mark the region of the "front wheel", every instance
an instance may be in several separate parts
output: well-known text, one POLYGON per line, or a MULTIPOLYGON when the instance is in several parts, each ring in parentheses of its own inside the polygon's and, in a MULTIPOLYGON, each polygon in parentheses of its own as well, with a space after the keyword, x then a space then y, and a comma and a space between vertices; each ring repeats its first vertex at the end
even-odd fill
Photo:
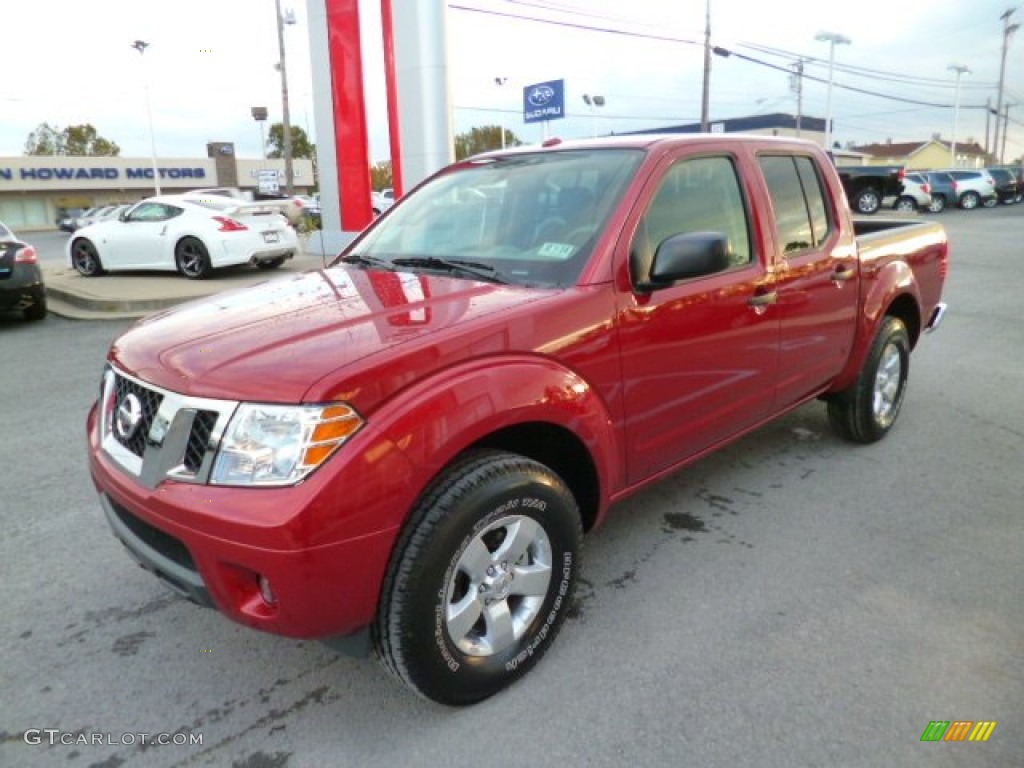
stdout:
POLYGON ((902 321, 893 317, 885 317, 856 381, 849 389, 832 397, 827 405, 830 424, 841 437, 854 442, 865 443, 876 442, 885 436, 895 423, 905 396, 909 370, 910 352, 909 335, 902 321))
POLYGON ((917 202, 913 197, 907 196, 903 196, 898 199, 894 209, 901 212, 917 212, 917 202))
POLYGON ((209 276, 212 268, 208 252, 204 244, 196 238, 186 237, 179 242, 175 249, 175 260, 178 271, 186 278, 195 280, 204 279, 209 276))
POLYGON ((946 204, 945 197, 942 195, 932 195, 931 202, 928 207, 929 212, 936 213, 943 211, 946 204))
POLYGON ((577 578, 582 533, 579 513, 574 497, 560 477, 544 465, 518 455, 496 452, 473 453, 450 467, 424 495, 399 538, 383 588, 373 635, 377 654, 393 674, 420 695, 445 705, 469 705, 491 696, 526 673, 551 645, 567 614, 577 578))

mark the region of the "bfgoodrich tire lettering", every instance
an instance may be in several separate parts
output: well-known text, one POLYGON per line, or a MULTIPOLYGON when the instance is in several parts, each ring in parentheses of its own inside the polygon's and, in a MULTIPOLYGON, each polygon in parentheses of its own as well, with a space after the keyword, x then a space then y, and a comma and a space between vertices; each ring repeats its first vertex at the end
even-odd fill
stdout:
POLYGON ((547 650, 563 623, 575 586, 582 533, 578 509, 572 494, 561 479, 544 465, 515 454, 487 452, 472 454, 451 466, 428 490, 414 510, 396 546, 385 582, 373 634, 377 653, 392 673, 420 695, 446 705, 468 705, 489 697, 525 674, 547 650))
POLYGON ((893 317, 886 317, 881 325, 856 382, 847 390, 831 398, 828 403, 828 413, 831 426, 845 439, 862 443, 872 443, 884 437, 895 423, 905 396, 909 370, 910 352, 909 336, 902 321, 893 317))

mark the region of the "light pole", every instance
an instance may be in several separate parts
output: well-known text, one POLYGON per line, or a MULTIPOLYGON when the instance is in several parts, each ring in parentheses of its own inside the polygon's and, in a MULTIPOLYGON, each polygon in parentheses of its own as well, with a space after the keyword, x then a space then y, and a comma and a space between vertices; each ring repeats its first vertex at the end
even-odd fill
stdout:
POLYGON ((960 84, 961 76, 966 73, 970 74, 970 70, 967 66, 953 63, 948 66, 948 70, 956 74, 956 80, 954 106, 954 111, 953 130, 951 144, 951 164, 953 168, 957 168, 956 153, 956 145, 958 129, 958 117, 960 98, 960 84))
POLYGON ((161 193, 161 190, 157 165, 155 139, 150 98, 150 91, 148 79, 148 75, 145 64, 145 58, 143 54, 150 44, 142 40, 136 40, 130 46, 138 51, 143 60, 142 72, 147 116, 151 147, 151 162, 153 174, 155 192, 158 197, 161 193))
POLYGON ((282 101, 282 129, 283 136, 282 147, 285 169, 285 191, 288 196, 293 195, 293 186, 294 176, 292 156, 292 142, 287 78, 286 59, 284 39, 284 24, 294 25, 296 21, 293 12, 289 11, 283 17, 281 9, 281 0, 275 0, 278 43, 279 47, 279 69, 281 77, 282 101))
MULTIPOLYGON (((500 128, 501 132, 500 141, 500 145, 502 150, 506 149, 505 124, 505 116, 504 111, 499 109, 500 117, 500 128)), ((509 78, 506 77, 499 77, 501 76, 493 78, 500 91, 509 78)))
POLYGON ((590 110, 592 119, 592 137, 597 137, 597 127, 595 107, 603 107, 606 102, 605 97, 601 95, 597 95, 583 94, 582 99, 588 106, 590 110))
POLYGON ((826 151, 831 152, 832 146, 832 98, 835 45, 850 44, 852 40, 840 34, 825 32, 819 32, 814 39, 818 41, 830 43, 828 82, 826 113, 826 134, 825 145, 826 151))
MULTIPOLYGON (((997 95, 995 130, 993 144, 993 154, 997 163, 1001 163, 1002 155, 999 138, 1000 133, 1000 117, 1002 110, 1005 70, 1007 52, 1010 36, 1019 28, 1020 24, 1010 24, 1010 18, 1016 9, 1012 8, 1005 11, 1000 17, 1004 24, 1000 72, 997 95)), ((1004 132, 1004 145, 1005 143, 1005 130, 1004 132)))

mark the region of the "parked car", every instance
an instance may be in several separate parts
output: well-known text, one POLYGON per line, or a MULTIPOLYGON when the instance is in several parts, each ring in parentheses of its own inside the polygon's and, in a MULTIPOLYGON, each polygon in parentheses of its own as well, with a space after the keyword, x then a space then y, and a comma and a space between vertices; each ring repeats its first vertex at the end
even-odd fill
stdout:
POLYGON ((377 216, 386 211, 394 204, 394 199, 386 196, 382 192, 372 191, 371 198, 372 208, 374 216, 377 216))
POLYGON ((875 214, 881 207, 885 198, 899 199, 902 195, 902 182, 905 172, 904 166, 838 166, 837 170, 851 208, 855 213, 866 214, 875 214))
POLYGON ((209 276, 213 269, 240 264, 253 264, 261 269, 274 269, 293 256, 298 248, 297 235, 277 207, 213 196, 166 195, 147 199, 133 206, 113 220, 102 221, 77 231, 69 240, 66 247, 67 262, 81 274, 90 277, 115 270, 176 270, 189 279, 201 279, 209 276))
POLYGON ((62 208, 58 209, 58 215, 55 224, 61 231, 70 232, 74 232, 74 221, 78 218, 95 209, 73 208, 62 208))
POLYGON ((183 193, 186 196, 194 198, 207 199, 211 197, 226 198, 244 202, 261 202, 268 206, 273 206, 284 216, 293 227, 298 226, 303 217, 303 204, 298 196, 274 195, 255 193, 234 187, 218 187, 216 188, 202 188, 183 193))
POLYGON ((915 212, 929 208, 932 202, 931 187, 926 177, 920 173, 908 173, 904 175, 902 194, 891 203, 896 211, 915 212))
POLYGON ((930 188, 931 200, 928 210, 933 213, 941 212, 947 207, 956 205, 959 199, 957 183, 948 173, 940 171, 926 171, 919 174, 927 179, 930 188))
POLYGON ((1022 198, 1022 185, 1013 171, 1005 168, 993 168, 986 169, 995 182, 995 187, 997 196, 999 202, 1007 204, 1019 203, 1022 198))
POLYGON ((989 207, 998 204, 998 198, 995 187, 995 181, 987 170, 947 169, 944 171, 957 181, 958 203, 959 207, 969 210, 982 205, 989 207))
POLYGON ((33 246, 21 240, 4 224, 0 221, 0 312, 20 311, 27 320, 42 320, 47 314, 46 295, 42 273, 39 266, 37 251, 33 246))
POLYGON ((849 442, 873 443, 891 432, 906 396, 912 349, 941 322, 949 243, 936 222, 852 220, 835 168, 820 147, 808 141, 737 135, 693 135, 562 142, 491 153, 445 168, 372 223, 327 269, 177 307, 134 326, 112 344, 86 428, 90 472, 110 529, 138 562, 180 593, 251 627, 292 637, 326 638, 362 630, 392 673, 420 695, 448 705, 468 705, 491 696, 529 671, 551 645, 571 609, 581 566, 581 537, 602 522, 612 504, 800 405, 824 398, 832 427, 849 442))
POLYGON ((99 221, 105 220, 118 209, 118 205, 111 204, 92 209, 81 216, 75 219, 72 225, 74 231, 81 229, 99 221))

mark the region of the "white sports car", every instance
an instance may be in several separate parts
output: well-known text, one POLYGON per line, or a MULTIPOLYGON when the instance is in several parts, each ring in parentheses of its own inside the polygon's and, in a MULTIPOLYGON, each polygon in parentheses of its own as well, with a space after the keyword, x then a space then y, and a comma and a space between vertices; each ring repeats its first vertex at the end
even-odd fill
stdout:
POLYGON ((176 270, 189 279, 208 278, 212 269, 250 263, 262 269, 274 269, 293 256, 299 248, 297 234, 277 209, 254 202, 247 202, 214 196, 165 195, 146 199, 123 212, 118 218, 93 224, 77 231, 70 237, 66 247, 68 263, 84 276, 91 277, 108 271, 127 270, 176 270))

